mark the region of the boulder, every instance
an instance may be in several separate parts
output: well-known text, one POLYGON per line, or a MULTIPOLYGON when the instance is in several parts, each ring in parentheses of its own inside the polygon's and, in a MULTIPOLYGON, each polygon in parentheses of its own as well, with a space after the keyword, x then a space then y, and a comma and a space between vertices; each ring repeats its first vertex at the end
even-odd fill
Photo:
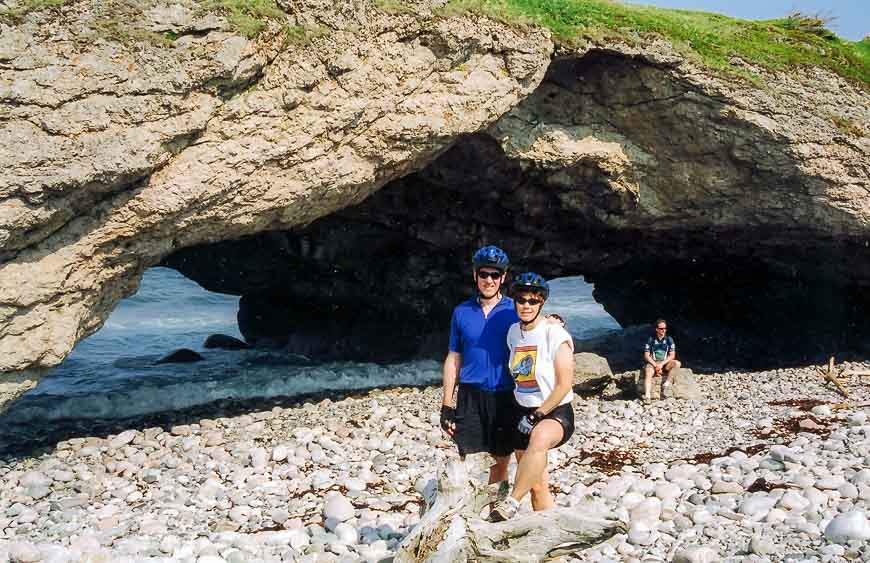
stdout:
MULTIPOLYGON (((663 386, 661 377, 657 376, 653 376, 651 395, 653 399, 673 398, 691 400, 700 400, 703 396, 693 373, 690 369, 684 368, 678 368, 672 372, 667 386, 663 386)), ((642 397, 644 394, 644 369, 638 369, 634 378, 634 387, 637 395, 642 397)))
POLYGON ((212 334, 204 342, 203 347, 207 349, 217 348, 219 349, 234 350, 247 349, 251 347, 246 342, 231 336, 223 334, 212 334))
POLYGON ((703 396, 693 373, 690 369, 682 368, 678 368, 672 375, 670 383, 662 389, 662 393, 665 398, 673 398, 691 400, 700 400, 703 396))
POLYGON ((177 363, 191 363, 200 361, 204 359, 200 354, 190 349, 182 348, 172 352, 157 360, 156 364, 177 363))
POLYGON ((596 394, 601 393, 613 379, 613 374, 606 359, 593 353, 583 352, 574 355, 575 364, 574 377, 574 392, 582 394, 596 394))

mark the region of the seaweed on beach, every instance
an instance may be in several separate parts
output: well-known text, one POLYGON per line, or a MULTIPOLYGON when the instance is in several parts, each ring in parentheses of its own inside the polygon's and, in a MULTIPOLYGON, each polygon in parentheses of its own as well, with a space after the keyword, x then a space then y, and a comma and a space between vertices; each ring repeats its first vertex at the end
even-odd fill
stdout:
POLYGON ((737 451, 743 452, 749 456, 755 455, 769 447, 769 444, 753 444, 755 445, 741 446, 736 446, 729 448, 722 452, 715 453, 713 452, 701 453, 685 460, 695 464, 709 464, 714 458, 726 457, 737 451))
POLYGON ((745 491, 749 493, 760 492, 769 492, 776 488, 785 488, 785 486, 780 484, 781 485, 774 484, 769 482, 763 478, 757 478, 745 491))
POLYGON ((813 407, 830 404, 829 401, 814 399, 789 399, 787 400, 777 400, 768 402, 768 405, 773 406, 783 406, 794 407, 806 412, 811 411, 813 407))
POLYGON ((792 437, 800 433, 809 433, 817 435, 824 439, 830 435, 833 430, 829 426, 832 421, 826 420, 821 420, 813 416, 810 415, 806 416, 800 416, 784 419, 778 419, 774 421, 773 427, 766 432, 762 428, 752 432, 753 436, 760 439, 785 438, 792 437), (815 424, 817 428, 808 428, 799 426, 804 421, 809 421, 815 424))
POLYGON ((587 465, 607 475, 614 475, 619 473, 627 465, 636 465, 637 461, 632 453, 624 450, 615 449, 607 451, 600 451, 580 450, 577 455, 569 459, 566 464, 575 463, 582 465, 587 465))

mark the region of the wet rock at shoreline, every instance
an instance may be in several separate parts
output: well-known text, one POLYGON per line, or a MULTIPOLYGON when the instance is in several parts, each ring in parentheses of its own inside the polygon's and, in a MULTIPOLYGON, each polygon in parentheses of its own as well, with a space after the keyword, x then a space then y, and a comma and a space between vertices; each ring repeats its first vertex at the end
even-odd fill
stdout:
POLYGON ((154 364, 181 363, 191 363, 201 361, 204 359, 202 355, 193 350, 185 348, 181 348, 172 352, 157 360, 154 364))
POLYGON ((213 349, 213 348, 229 350, 236 350, 249 349, 250 345, 240 339, 224 334, 214 334, 207 337, 202 346, 207 349, 213 349))

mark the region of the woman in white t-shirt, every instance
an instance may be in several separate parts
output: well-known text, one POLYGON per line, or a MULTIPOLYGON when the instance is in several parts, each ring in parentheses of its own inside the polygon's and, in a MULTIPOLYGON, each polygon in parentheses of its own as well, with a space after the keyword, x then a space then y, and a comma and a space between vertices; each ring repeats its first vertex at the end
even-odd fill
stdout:
POLYGON ((552 508, 555 504, 548 487, 547 460, 549 450, 556 448, 567 442, 574 430, 574 412, 571 404, 574 366, 572 337, 561 325, 546 322, 541 310, 549 294, 549 287, 545 279, 538 274, 527 272, 516 276, 510 289, 520 321, 509 328, 507 341, 510 352, 509 366, 515 382, 514 396, 516 401, 515 428, 512 438, 519 465, 511 495, 492 510, 489 520, 497 522, 505 520, 515 515, 524 496, 531 491, 533 509, 537 511, 552 508))

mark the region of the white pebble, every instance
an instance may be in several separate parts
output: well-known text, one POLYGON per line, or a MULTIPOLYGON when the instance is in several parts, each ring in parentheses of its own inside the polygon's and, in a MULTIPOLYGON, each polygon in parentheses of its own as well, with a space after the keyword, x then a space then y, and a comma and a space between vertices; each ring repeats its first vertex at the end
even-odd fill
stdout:
POLYGON ((825 537, 830 541, 835 543, 844 544, 852 540, 864 541, 870 539, 870 524, 867 519, 866 514, 862 511, 856 510, 837 515, 827 526, 824 530, 825 537))
POLYGON ((690 547, 679 550, 674 556, 673 563, 711 563, 718 562, 720 559, 719 555, 716 551, 709 547, 690 547))
POLYGON ((351 502, 341 494, 335 494, 327 498, 324 505, 323 516, 329 519, 333 519, 339 522, 344 522, 354 517, 355 509, 351 502))

